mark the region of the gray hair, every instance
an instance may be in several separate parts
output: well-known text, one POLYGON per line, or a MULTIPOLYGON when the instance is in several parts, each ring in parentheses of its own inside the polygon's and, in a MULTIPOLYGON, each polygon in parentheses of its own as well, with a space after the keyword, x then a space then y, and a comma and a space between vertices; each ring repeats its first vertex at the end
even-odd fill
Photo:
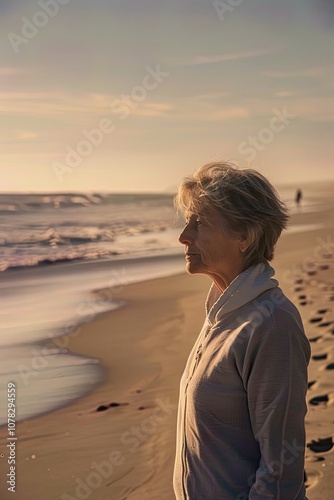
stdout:
POLYGON ((264 176, 255 170, 251 169, 241 169, 228 162, 213 162, 205 165, 198 170, 190 177, 185 178, 179 187, 178 192, 174 200, 176 208, 184 214, 205 212, 209 209, 215 209, 221 214, 225 221, 223 229, 230 238, 240 234, 250 242, 245 254, 245 263, 246 267, 262 262, 272 260, 274 255, 274 248, 282 230, 286 228, 289 217, 286 206, 279 198, 278 192, 264 176))

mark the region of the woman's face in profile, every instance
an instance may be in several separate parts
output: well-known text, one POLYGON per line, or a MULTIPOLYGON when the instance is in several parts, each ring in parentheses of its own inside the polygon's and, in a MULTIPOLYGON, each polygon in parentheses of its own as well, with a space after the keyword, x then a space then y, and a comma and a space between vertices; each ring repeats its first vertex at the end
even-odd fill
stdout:
POLYGON ((185 244, 186 262, 186 269, 189 274, 194 274, 198 273, 210 276, 215 275, 228 275, 243 263, 244 255, 240 250, 240 239, 229 237, 224 230, 224 220, 221 214, 214 209, 210 209, 205 213, 189 214, 186 220, 186 225, 179 238, 180 243, 185 244))

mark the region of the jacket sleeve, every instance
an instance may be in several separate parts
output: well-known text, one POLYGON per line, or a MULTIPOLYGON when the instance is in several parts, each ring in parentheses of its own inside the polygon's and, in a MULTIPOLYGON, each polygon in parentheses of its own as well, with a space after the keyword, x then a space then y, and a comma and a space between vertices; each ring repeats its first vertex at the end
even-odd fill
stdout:
POLYGON ((264 333, 259 339, 250 339, 245 358, 245 369, 243 377, 247 394, 251 423, 254 435, 259 444, 261 457, 249 495, 249 500, 271 499, 284 500, 305 499, 304 478, 305 430, 304 418, 307 410, 305 398, 307 389, 307 368, 310 357, 310 349, 306 340, 296 333, 285 330, 274 329, 264 333))

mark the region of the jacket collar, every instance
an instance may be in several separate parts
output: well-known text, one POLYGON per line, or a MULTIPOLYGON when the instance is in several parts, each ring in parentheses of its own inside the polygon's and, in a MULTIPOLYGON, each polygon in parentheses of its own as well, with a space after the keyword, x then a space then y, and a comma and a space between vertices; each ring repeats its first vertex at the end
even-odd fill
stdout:
POLYGON ((275 273, 274 269, 267 262, 251 266, 237 276, 222 293, 213 282, 208 294, 205 306, 208 321, 211 325, 215 323, 225 315, 239 308, 245 304, 253 300, 262 293, 278 286, 278 281, 272 277, 275 273))

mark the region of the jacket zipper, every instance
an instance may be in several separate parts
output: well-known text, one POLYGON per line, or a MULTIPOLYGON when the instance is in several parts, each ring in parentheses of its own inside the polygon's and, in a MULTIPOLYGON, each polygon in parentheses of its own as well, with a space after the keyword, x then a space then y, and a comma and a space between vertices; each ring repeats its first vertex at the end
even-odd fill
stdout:
POLYGON ((183 432, 182 455, 182 462, 183 466, 182 481, 182 486, 183 496, 185 500, 187 499, 185 486, 186 466, 186 428, 185 424, 186 420, 185 415, 186 415, 187 399, 187 392, 188 386, 193 376, 201 358, 202 350, 203 343, 209 332, 211 328, 208 325, 204 334, 201 339, 200 344, 197 349, 195 358, 194 363, 191 374, 188 378, 185 388, 184 392, 185 396, 184 404, 183 421, 183 432))

